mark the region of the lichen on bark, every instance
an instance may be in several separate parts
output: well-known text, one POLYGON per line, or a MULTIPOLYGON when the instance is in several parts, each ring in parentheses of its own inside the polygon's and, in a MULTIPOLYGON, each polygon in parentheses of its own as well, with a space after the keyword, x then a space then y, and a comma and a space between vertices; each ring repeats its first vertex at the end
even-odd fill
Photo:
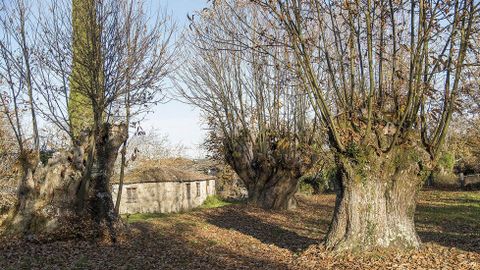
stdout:
POLYGON ((414 144, 397 146, 391 152, 380 154, 360 146, 355 155, 337 153, 336 158, 338 167, 337 188, 337 196, 334 217, 326 239, 326 246, 331 249, 338 250, 367 250, 377 248, 395 247, 402 248, 417 248, 420 244, 420 240, 415 230, 414 219, 416 196, 428 174, 429 155, 423 149, 414 144))

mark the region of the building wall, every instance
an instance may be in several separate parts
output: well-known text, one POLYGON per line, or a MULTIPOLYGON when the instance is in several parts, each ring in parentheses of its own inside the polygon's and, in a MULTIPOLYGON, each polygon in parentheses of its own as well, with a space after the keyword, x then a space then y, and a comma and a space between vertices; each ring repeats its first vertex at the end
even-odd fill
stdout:
MULTIPOLYGON (((125 184, 122 191, 122 198, 120 206, 120 214, 147 213, 168 213, 185 211, 202 205, 207 197, 215 194, 215 180, 198 180, 200 181, 182 182, 169 182, 147 183, 125 184), (190 185, 190 197, 188 194, 188 185, 190 185), (197 195, 197 184, 199 187, 197 195)), ((113 200, 116 201, 118 190, 118 183, 112 186, 113 200)))
POLYGON ((470 185, 480 183, 480 174, 475 174, 477 175, 470 175, 464 176, 464 183, 462 183, 463 186, 468 185, 470 185))

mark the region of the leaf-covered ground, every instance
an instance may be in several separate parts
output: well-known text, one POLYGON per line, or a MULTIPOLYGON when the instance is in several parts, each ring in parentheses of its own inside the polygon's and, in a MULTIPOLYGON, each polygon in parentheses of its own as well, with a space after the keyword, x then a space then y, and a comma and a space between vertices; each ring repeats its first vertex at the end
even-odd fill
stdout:
POLYGON ((44 244, 23 243, 19 244, 2 243, 0 249, 0 269, 456 269, 480 269, 480 192, 451 192, 425 191, 421 193, 416 217, 418 231, 425 244, 421 249, 405 251, 374 251, 364 254, 348 254, 336 255, 323 249, 319 244, 325 235, 333 211, 334 195, 302 197, 298 210, 282 212, 270 212, 239 205, 230 205, 219 208, 201 209, 189 213, 168 215, 137 215, 129 217, 131 232, 127 239, 120 244, 112 245, 93 243, 82 241, 69 241, 44 244))

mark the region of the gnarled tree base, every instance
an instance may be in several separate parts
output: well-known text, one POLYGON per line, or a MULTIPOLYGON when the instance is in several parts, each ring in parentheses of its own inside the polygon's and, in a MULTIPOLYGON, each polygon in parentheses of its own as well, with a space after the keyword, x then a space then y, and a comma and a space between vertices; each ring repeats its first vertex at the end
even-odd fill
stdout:
POLYGON ((294 196, 298 188, 299 178, 294 178, 283 177, 281 178, 275 178, 269 179, 265 185, 260 186, 260 182, 252 183, 248 189, 249 198, 248 199, 248 204, 258 207, 266 209, 275 210, 289 210, 293 209, 297 207, 297 201, 294 196))
POLYGON ((335 251, 350 250, 367 250, 377 248, 416 248, 420 246, 420 240, 416 232, 414 223, 415 203, 416 196, 422 184, 426 174, 423 167, 424 155, 411 147, 410 149, 399 149, 388 155, 378 157, 373 155, 364 157, 361 163, 344 156, 338 156, 339 174, 339 187, 337 191, 337 196, 334 217, 326 239, 326 247, 335 251))
POLYGON ((110 125, 105 125, 96 143, 95 160, 95 174, 90 174, 86 168, 88 151, 90 146, 86 138, 70 151, 56 153, 48 162, 47 166, 25 166, 25 172, 19 189, 17 205, 10 211, 9 215, 2 225, 5 229, 4 233, 11 236, 26 236, 30 238, 51 240, 56 239, 74 238, 78 237, 108 239, 114 242, 122 234, 125 226, 114 210, 113 203, 109 189, 109 181, 118 150, 125 135, 123 127, 118 134, 113 133, 110 125), (89 187, 84 196, 79 196, 82 184, 86 179, 92 183, 89 187), (84 207, 79 209, 79 200, 84 207))

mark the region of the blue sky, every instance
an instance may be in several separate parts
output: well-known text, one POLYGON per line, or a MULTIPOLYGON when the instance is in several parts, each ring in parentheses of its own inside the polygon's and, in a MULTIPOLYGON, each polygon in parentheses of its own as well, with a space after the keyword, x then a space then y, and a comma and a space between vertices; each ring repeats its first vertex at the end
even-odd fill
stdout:
MULTIPOLYGON (((205 133, 201 125, 200 111, 192 106, 176 101, 171 101, 165 104, 160 104, 152 109, 152 113, 148 114, 142 125, 147 132, 152 128, 157 130, 163 134, 167 134, 172 144, 180 143, 188 147, 187 155, 194 158, 198 157, 202 154, 198 146, 203 141, 205 133)), ((166 10, 173 18, 176 21, 179 28, 178 31, 182 31, 184 26, 188 26, 187 13, 191 14, 196 10, 200 10, 207 6, 206 0, 146 0, 153 10, 166 10)))
MULTIPOLYGON (((195 158, 202 156, 202 152, 199 146, 203 141, 205 132, 202 128, 201 124, 200 111, 196 108, 178 101, 171 101, 165 104, 160 104, 153 108, 151 113, 148 114, 142 124, 143 129, 147 132, 154 129, 162 135, 167 135, 172 145, 181 144, 187 147, 186 155, 195 158)), ((177 30, 179 35, 188 25, 187 13, 191 14, 207 6, 207 0, 145 0, 146 11, 153 18, 157 15, 156 12, 167 12, 175 22, 178 27, 177 30)), ((31 0, 32 7, 44 0, 31 0)), ((39 119, 41 127, 46 127, 44 120, 39 119)), ((25 125, 28 130, 31 125, 25 125)), ((33 7, 32 10, 37 10, 33 7)))

